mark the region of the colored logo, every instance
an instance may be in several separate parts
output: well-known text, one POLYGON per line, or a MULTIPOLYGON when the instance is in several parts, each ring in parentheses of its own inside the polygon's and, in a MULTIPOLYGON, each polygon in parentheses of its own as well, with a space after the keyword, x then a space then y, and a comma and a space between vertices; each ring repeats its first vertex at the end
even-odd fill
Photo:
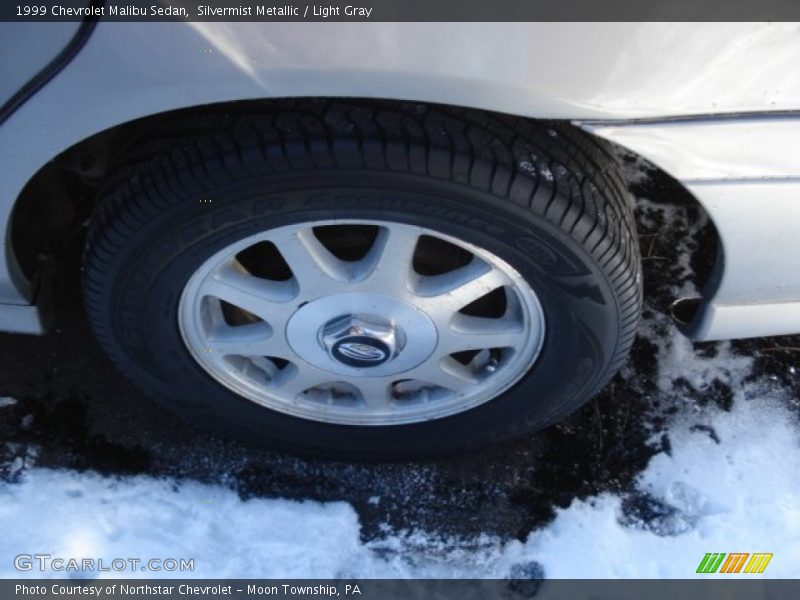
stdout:
POLYGON ((696 570, 697 573, 708 574, 718 573, 723 574, 733 574, 742 572, 749 574, 763 573, 773 556, 773 553, 706 553, 696 570))

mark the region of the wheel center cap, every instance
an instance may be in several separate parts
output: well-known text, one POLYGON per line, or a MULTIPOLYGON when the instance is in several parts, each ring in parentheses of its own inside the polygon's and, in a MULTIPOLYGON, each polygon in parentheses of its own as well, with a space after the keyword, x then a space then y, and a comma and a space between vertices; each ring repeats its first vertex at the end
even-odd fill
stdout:
POLYGON ((320 342, 332 358, 348 366, 360 368, 368 368, 375 367, 395 358, 405 344, 404 334, 392 323, 371 315, 347 315, 328 322, 320 331, 320 342))
POLYGON ((423 311, 394 297, 370 293, 345 293, 328 296, 309 302, 298 308, 287 324, 286 339, 299 357, 311 364, 327 371, 347 376, 388 376, 403 372, 420 364, 430 356, 437 344, 438 334, 433 322, 423 311))

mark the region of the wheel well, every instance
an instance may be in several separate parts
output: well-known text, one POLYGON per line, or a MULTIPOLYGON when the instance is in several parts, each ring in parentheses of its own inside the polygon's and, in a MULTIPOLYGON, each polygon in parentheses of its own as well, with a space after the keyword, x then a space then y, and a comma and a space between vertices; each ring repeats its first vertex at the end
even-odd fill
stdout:
POLYGON ((627 149, 614 145, 617 155, 621 161, 623 173, 635 202, 635 213, 644 269, 644 293, 650 304, 671 315, 679 325, 691 322, 704 300, 712 296, 723 267, 723 249, 717 228, 703 206, 682 183, 641 156, 627 149), (661 275, 653 277, 653 272, 661 275))
MULTIPOLYGON (((267 110, 280 99, 231 102, 193 107, 155 114, 118 125, 88 137, 62 152, 40 169, 25 186, 14 207, 9 231, 12 252, 26 277, 34 283, 43 271, 48 271, 72 239, 82 234, 109 166, 129 145, 142 138, 164 121, 197 115, 228 114, 242 111, 267 110)), ((709 259, 719 253, 719 236, 700 203, 680 183, 635 153, 619 148, 617 153, 625 171, 625 163, 637 165, 651 174, 650 183, 627 179, 634 196, 639 197, 653 192, 647 185, 669 187, 670 198, 685 206, 700 219, 705 219, 708 226, 695 238, 690 259, 696 288, 701 289, 713 278, 714 260, 709 259)), ((377 102, 407 104, 403 101, 382 100, 377 102)))

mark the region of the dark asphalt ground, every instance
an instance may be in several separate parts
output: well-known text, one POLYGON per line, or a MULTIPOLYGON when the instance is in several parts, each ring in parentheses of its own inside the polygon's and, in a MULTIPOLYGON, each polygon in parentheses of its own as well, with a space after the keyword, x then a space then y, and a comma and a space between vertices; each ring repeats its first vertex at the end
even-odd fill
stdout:
MULTIPOLYGON (((681 395, 660 393, 655 384, 657 343, 677 334, 665 315, 673 296, 673 286, 688 279, 678 264, 681 254, 690 253, 693 270, 706 273, 714 257, 708 252, 694 251, 710 234, 683 190, 666 176, 656 173, 632 189, 643 201, 638 209, 646 282, 645 326, 657 334, 638 338, 629 363, 598 397, 564 422, 538 434, 475 454, 414 464, 353 464, 311 460, 246 447, 189 426, 134 389, 113 367, 94 341, 84 316, 78 279, 81 239, 60 257, 56 283, 58 292, 57 327, 43 338, 0 334, 0 395, 15 398, 18 404, 0 409, 0 477, 12 481, 21 475, 20 465, 91 470, 110 475, 143 474, 218 483, 234 488, 242 496, 349 501, 360 513, 364 538, 378 538, 387 526, 395 530, 421 528, 431 532, 468 538, 484 532, 517 539, 551 519, 554 509, 605 490, 627 494, 635 477, 655 452, 670 451, 670 439, 663 426, 682 403, 730 405, 731 389, 720 379, 707 389, 694 389, 687 381, 674 381, 681 395)), ((735 351, 756 357, 753 376, 767 376, 800 398, 800 369, 790 370, 800 355, 800 336, 736 342, 735 351)), ((648 499, 630 494, 623 506, 639 519, 656 510, 648 499)), ((716 343, 697 344, 704 353, 716 353, 716 343)))

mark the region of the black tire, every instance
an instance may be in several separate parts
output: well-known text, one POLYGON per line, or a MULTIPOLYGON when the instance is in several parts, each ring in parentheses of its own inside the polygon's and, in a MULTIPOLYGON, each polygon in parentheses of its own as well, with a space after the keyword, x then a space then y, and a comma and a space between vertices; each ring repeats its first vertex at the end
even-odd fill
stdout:
POLYGON ((392 460, 465 451, 543 428, 571 413, 596 393, 622 365, 632 344, 640 312, 642 287, 638 245, 627 191, 608 146, 567 124, 538 122, 473 110, 378 101, 307 100, 245 105, 235 112, 202 114, 166 120, 126 150, 105 185, 92 220, 85 260, 85 299, 94 334, 121 370, 145 392, 201 425, 250 442, 324 456, 392 460), (486 248, 513 266, 531 284, 543 306, 548 331, 540 355, 527 374, 506 393, 467 412, 424 423, 377 428, 326 424, 280 414, 238 396, 209 377, 185 349, 177 325, 177 303, 184 284, 199 264, 225 245, 258 231, 298 221, 311 221, 337 217, 394 220, 423 225, 486 248))

